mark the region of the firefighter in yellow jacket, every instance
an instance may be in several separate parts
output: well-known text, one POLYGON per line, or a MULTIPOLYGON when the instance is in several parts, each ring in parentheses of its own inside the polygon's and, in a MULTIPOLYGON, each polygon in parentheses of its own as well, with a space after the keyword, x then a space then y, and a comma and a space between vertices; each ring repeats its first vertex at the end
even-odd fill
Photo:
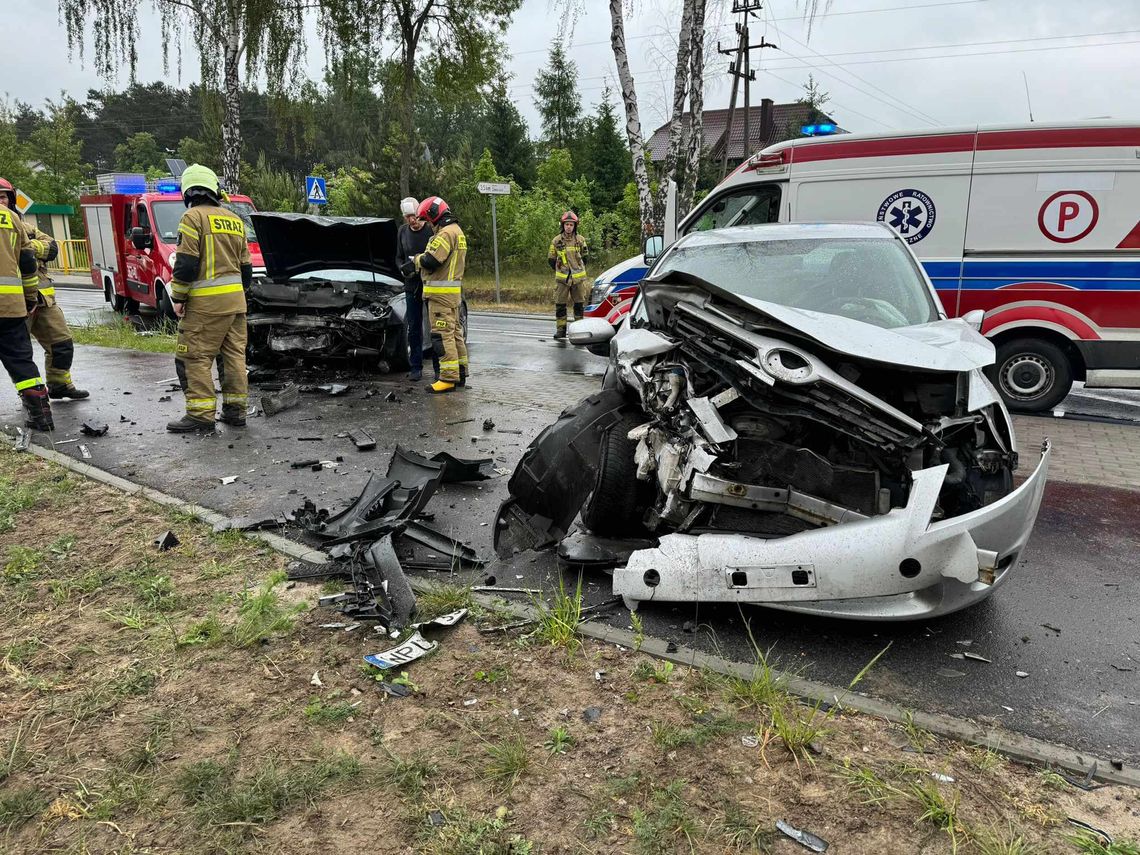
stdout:
POLYGON ((213 432, 217 402, 211 365, 220 353, 222 360, 222 422, 239 427, 246 425, 248 383, 245 356, 247 336, 245 291, 252 282, 252 265, 243 220, 220 204, 224 198, 215 172, 196 163, 185 170, 181 176, 182 197, 188 209, 178 225, 179 240, 171 284, 171 296, 176 315, 180 318, 176 355, 176 370, 186 398, 186 415, 167 424, 167 430, 176 433, 213 432))
POLYGON ((425 387, 429 393, 447 393, 466 385, 469 367, 467 350, 460 318, 462 299, 462 283, 467 252, 467 241, 458 221, 442 198, 434 195, 422 201, 417 212, 419 218, 431 224, 434 233, 425 252, 414 257, 413 262, 424 283, 423 294, 427 302, 433 348, 439 355, 440 374, 436 382, 425 387))
MULTIPOLYGON (((35 363, 26 321, 28 315, 37 309, 42 298, 39 294, 36 255, 37 247, 29 240, 24 225, 15 212, 0 205, 0 362, 11 378, 27 412, 27 426, 37 430, 50 431, 54 429, 47 389, 35 363)), ((12 189, 7 181, 0 179, 0 188, 12 189)))
MULTIPOLYGON (((39 306, 27 319, 29 332, 39 343, 44 350, 45 370, 49 397, 53 399, 87 399, 91 393, 75 387, 70 373, 74 357, 74 343, 61 307, 56 303, 54 286, 47 269, 47 263, 58 256, 58 244, 52 236, 25 222, 24 226, 37 259, 38 268, 39 306)), ((15 191, 3 181, 0 185, 0 205, 6 205, 9 210, 15 211, 15 191)))
POLYGON ((588 251, 585 240, 577 232, 579 217, 570 210, 561 216, 561 230, 550 244, 548 261, 555 274, 555 287, 556 339, 564 339, 567 334, 567 301, 571 301, 573 305, 574 320, 583 319, 587 287, 585 261, 588 251))

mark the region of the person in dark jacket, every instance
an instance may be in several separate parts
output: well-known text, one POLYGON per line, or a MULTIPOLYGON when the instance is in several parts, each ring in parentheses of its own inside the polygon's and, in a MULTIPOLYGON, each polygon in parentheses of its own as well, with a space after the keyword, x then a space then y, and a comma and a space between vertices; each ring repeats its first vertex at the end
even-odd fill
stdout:
MULTIPOLYGON (((406 320, 410 370, 407 379, 414 381, 421 380, 424 348, 423 282, 419 271, 415 269, 412 259, 425 251, 432 236, 432 231, 417 215, 419 204, 416 199, 409 197, 401 200, 400 207, 404 223, 398 230, 398 259, 405 284, 406 320)), ((432 359, 436 379, 439 374, 438 356, 432 350, 432 359)))

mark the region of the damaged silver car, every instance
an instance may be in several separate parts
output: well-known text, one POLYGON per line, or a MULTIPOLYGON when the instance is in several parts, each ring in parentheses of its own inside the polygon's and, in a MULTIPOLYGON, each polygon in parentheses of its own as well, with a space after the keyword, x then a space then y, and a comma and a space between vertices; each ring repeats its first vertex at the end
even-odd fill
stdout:
MULTIPOLYGON (((261 364, 294 364, 317 360, 347 361, 380 374, 408 367, 405 288, 396 257, 397 224, 388 218, 330 217, 280 213, 253 213, 253 220, 265 263, 266 277, 256 279, 247 294, 248 354, 250 361, 261 364)), ((460 308, 461 324, 466 331, 466 303, 460 308)))
POLYGON ((965 319, 947 320, 928 278, 904 242, 887 227, 873 224, 755 225, 689 234, 669 248, 653 266, 630 318, 615 335, 603 319, 572 324, 570 340, 593 345, 610 338, 611 363, 602 391, 568 410, 531 444, 513 475, 494 535, 500 556, 560 543, 560 556, 574 564, 614 562, 613 588, 633 609, 641 600, 741 602, 856 619, 895 620, 926 618, 964 608, 988 597, 1011 573, 1029 537, 1041 501, 1050 451, 1046 442, 1025 481, 1015 483, 1021 462, 1009 414, 981 370, 994 361, 994 347, 965 319))

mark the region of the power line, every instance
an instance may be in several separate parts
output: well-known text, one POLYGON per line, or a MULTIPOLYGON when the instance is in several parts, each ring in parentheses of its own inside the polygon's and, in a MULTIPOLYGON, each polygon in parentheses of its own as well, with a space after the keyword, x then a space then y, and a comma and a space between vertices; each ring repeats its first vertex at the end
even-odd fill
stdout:
MULTIPOLYGON (((855 110, 837 101, 834 105, 847 112, 863 118, 867 120, 889 129, 897 129, 894 125, 855 110)), ((761 73, 766 74, 786 84, 795 88, 799 88, 799 85, 766 69, 760 69, 761 73)))

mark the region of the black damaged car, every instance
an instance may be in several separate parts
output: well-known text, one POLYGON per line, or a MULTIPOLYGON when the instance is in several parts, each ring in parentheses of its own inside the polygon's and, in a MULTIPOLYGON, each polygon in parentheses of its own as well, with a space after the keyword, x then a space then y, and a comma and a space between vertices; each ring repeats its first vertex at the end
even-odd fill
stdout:
MULTIPOLYGON (((368 370, 384 373, 408 368, 404 287, 396 256, 397 223, 390 218, 332 217, 283 213, 253 213, 252 217, 265 263, 266 275, 255 279, 247 294, 248 358, 254 364, 286 365, 329 360, 350 361, 368 370)), ((461 320, 466 331, 466 303, 461 308, 461 320)))

